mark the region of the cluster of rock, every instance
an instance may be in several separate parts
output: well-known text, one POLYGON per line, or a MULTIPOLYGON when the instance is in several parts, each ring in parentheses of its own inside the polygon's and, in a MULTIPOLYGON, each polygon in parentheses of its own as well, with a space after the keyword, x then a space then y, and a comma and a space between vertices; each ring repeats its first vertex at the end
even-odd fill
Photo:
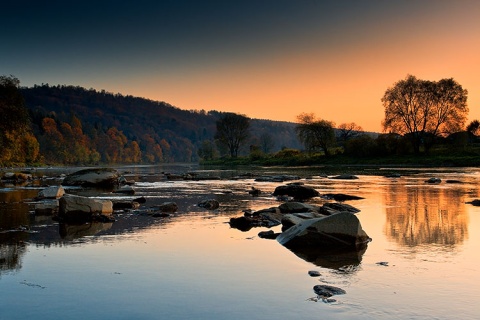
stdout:
MULTIPOLYGON (((230 226, 245 231, 249 230, 253 227, 272 227, 282 224, 282 234, 276 234, 272 232, 265 232, 259 233, 259 237, 274 238, 283 245, 290 248, 307 247, 317 247, 349 249, 357 249, 363 247, 371 240, 362 228, 359 219, 354 215, 361 210, 347 204, 338 202, 330 203, 325 203, 321 206, 300 202, 320 195, 316 190, 301 183, 293 183, 277 187, 273 193, 274 196, 283 196, 292 197, 295 201, 284 202, 279 206, 261 210, 254 212, 246 211, 243 216, 230 219, 230 226)), ((326 199, 339 199, 339 201, 363 199, 359 197, 342 194, 327 194, 326 199)))
MULTIPOLYGON (((35 215, 53 215, 55 220, 74 224, 92 221, 107 222, 111 222, 115 221, 113 214, 117 211, 123 211, 127 210, 136 212, 140 215, 146 215, 154 217, 167 217, 178 211, 178 205, 174 202, 165 202, 148 208, 140 209, 141 205, 146 202, 145 197, 141 197, 131 200, 125 200, 124 196, 116 200, 102 199, 96 196, 92 197, 88 197, 70 194, 66 193, 63 186, 79 186, 85 188, 93 188, 93 190, 111 190, 111 193, 130 196, 135 194, 134 181, 128 181, 115 170, 107 168, 92 168, 78 171, 64 177, 63 181, 60 186, 49 186, 39 192, 36 198, 35 211, 35 215)), ((197 203, 199 207, 209 210, 214 210, 219 208, 219 202, 214 199, 208 199, 197 203)))
POLYGON ((32 174, 24 172, 5 172, 1 179, 4 182, 10 183, 14 183, 28 181, 34 180, 32 174))
POLYGON ((90 221, 113 222, 115 218, 111 217, 115 209, 134 208, 138 207, 138 203, 134 201, 120 201, 117 203, 110 200, 102 199, 95 197, 87 197, 65 193, 64 186, 98 187, 105 188, 116 188, 113 192, 129 194, 134 194, 134 189, 130 186, 123 186, 120 174, 115 169, 99 168, 81 170, 66 176, 60 186, 49 186, 39 192, 36 199, 35 212, 38 215, 54 215, 57 220, 70 223, 81 223, 90 221))

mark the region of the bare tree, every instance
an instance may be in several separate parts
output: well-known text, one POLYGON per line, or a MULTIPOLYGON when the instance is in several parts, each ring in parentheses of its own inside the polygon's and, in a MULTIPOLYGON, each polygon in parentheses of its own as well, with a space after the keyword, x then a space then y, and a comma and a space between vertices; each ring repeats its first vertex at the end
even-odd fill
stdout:
POLYGON ((343 123, 338 126, 338 132, 339 140, 343 142, 344 143, 350 139, 355 137, 359 135, 363 130, 363 128, 352 121, 351 123, 343 123))
POLYGON ((468 113, 467 100, 467 91, 453 79, 443 79, 437 82, 418 79, 410 74, 403 80, 398 81, 393 87, 387 89, 381 100, 385 109, 385 118, 382 123, 384 131, 405 135, 409 137, 415 153, 419 153, 422 145, 426 153, 434 142, 436 137, 459 131, 464 125, 468 113))

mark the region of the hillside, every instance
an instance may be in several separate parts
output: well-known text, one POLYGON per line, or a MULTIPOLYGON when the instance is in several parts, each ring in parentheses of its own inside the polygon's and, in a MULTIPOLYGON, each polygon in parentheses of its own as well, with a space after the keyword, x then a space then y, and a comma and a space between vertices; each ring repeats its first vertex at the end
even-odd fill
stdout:
MULTIPOLYGON (((22 88, 21 92, 31 115, 34 133, 40 143, 41 152, 46 162, 57 163, 126 163, 191 162, 198 161, 197 148, 206 140, 212 141, 216 130, 216 122, 223 113, 215 111, 193 110, 189 111, 180 109, 166 103, 74 86, 56 86, 42 85, 29 88, 22 88)), ((285 148, 301 148, 295 134, 295 123, 251 119, 251 145, 258 144, 262 135, 267 134, 273 139, 272 152, 285 148)), ((243 150, 244 154, 249 150, 243 150)))

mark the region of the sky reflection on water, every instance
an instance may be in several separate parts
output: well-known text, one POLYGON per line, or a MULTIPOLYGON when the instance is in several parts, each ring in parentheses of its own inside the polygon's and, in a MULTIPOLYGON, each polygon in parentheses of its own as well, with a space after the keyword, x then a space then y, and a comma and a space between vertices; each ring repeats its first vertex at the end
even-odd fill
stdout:
MULTIPOLYGON (((268 194, 280 183, 259 183, 252 179, 211 181, 142 182, 138 176, 137 195, 145 195, 149 202, 163 202, 167 198, 179 202, 179 213, 176 217, 144 221, 149 217, 139 217, 126 213, 119 216, 113 225, 69 226, 62 238, 58 225, 49 221, 37 221, 23 209, 25 203, 3 203, 0 208, 1 217, 0 248, 0 319, 7 319, 48 319, 66 317, 70 319, 186 319, 312 319, 325 318, 360 319, 476 319, 480 311, 478 304, 480 273, 480 208, 464 203, 477 197, 479 175, 474 171, 465 169, 457 172, 437 172, 433 174, 443 179, 442 184, 432 185, 423 182, 432 175, 428 171, 393 179, 378 176, 360 175, 358 180, 339 181, 311 174, 303 182, 314 187, 321 193, 344 193, 360 196, 366 199, 346 202, 362 210, 357 215, 364 229, 373 240, 365 251, 353 256, 304 255, 292 252, 273 240, 260 239, 256 234, 266 228, 254 228, 246 232, 229 228, 229 217, 241 215, 245 208, 260 209, 281 204, 268 194), (333 297, 338 301, 332 303, 314 302, 313 286, 322 283, 346 289, 347 294, 333 297), (221 208, 212 212, 198 208, 195 203, 208 196, 221 200, 221 208), (252 185, 265 191, 264 197, 252 198, 247 192, 252 185), (318 270, 322 275, 316 279, 307 275, 308 270, 318 270), (30 233, 12 229, 30 223, 30 233), (448 184, 443 181, 454 177, 463 183, 448 184)), ((327 201, 316 197, 312 202, 319 204, 327 201)))

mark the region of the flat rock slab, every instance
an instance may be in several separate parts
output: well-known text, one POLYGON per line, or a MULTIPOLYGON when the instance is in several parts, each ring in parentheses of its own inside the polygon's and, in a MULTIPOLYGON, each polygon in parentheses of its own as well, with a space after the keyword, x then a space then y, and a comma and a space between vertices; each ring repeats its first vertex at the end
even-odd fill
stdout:
POLYGON ((73 186, 96 187, 113 187, 119 184, 119 179, 120 175, 115 169, 105 168, 93 168, 89 169, 86 169, 75 172, 66 176, 61 185, 68 186, 73 186))

